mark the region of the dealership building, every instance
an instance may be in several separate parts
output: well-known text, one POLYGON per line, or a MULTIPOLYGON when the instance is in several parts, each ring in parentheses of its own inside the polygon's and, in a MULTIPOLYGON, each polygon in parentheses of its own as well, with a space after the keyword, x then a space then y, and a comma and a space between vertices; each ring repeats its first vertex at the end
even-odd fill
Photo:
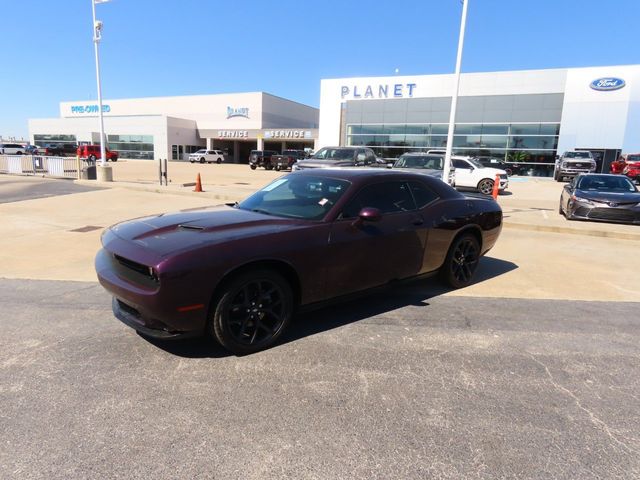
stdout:
MULTIPOLYGON (((262 92, 247 93, 104 100, 103 105, 104 128, 109 148, 119 151, 121 158, 138 159, 164 159, 183 160, 187 154, 202 148, 225 150, 229 160, 237 163, 246 162, 251 149, 268 149, 280 151, 285 148, 304 149, 315 149, 318 132, 318 109, 262 92)), ((100 139, 97 101, 60 102, 60 118, 29 120, 29 141, 35 145, 60 144, 84 144, 99 143, 100 139)))
MULTIPOLYGON (((109 147, 120 152, 122 158, 183 160, 187 154, 203 147, 225 150, 232 162, 246 162, 251 149, 281 150, 285 148, 310 149, 336 145, 369 146, 382 158, 396 158, 404 152, 446 148, 454 75, 431 75, 345 78, 320 80, 320 110, 264 92, 107 100, 103 104, 105 131, 109 147)), ((455 154, 491 157, 519 165, 520 174, 547 176, 552 174, 556 156, 566 150, 585 149, 593 152, 600 171, 608 171, 609 164, 621 153, 640 152, 640 65, 461 74, 452 149, 455 154)), ((60 102, 60 118, 29 120, 30 142, 37 145, 52 143, 99 143, 98 108, 96 101, 60 102)))
MULTIPOLYGON (((619 66, 461 74, 452 150, 454 154, 489 156, 509 162, 519 162, 523 174, 547 176, 552 174, 556 156, 566 150, 580 149, 593 151, 600 170, 608 172, 610 163, 622 152, 640 152, 640 65, 619 66)), ((372 147, 380 157, 395 158, 406 151, 446 149, 454 75, 436 75, 371 77, 329 79, 321 81, 319 145, 360 145, 372 147)))

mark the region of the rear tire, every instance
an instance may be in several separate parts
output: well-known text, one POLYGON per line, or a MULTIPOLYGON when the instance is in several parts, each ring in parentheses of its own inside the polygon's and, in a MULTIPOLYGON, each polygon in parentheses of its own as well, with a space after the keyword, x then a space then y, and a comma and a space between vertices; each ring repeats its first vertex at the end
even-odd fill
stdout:
POLYGON ((230 279, 222 288, 219 295, 214 298, 212 307, 213 311, 209 326, 209 332, 226 349, 237 355, 250 354, 272 346, 282 334, 290 322, 293 312, 293 296, 291 286, 281 275, 273 271, 261 269, 241 273, 230 279))
POLYGON ((442 280, 452 287, 457 289, 468 286, 472 281, 479 262, 480 254, 480 246, 478 241, 474 235, 469 233, 465 233, 455 239, 450 247, 440 273, 442 280))
POLYGON ((88 157, 90 161, 95 162, 95 161, 97 157, 95 155, 91 155, 88 157))
POLYGON ((257 168, 255 164, 250 164, 250 168, 253 170, 257 170, 255 169, 257 168))
POLYGON ((222 162, 222 161, 219 157, 216 161, 217 164, 221 164, 222 162))
POLYGON ((203 157, 201 157, 199 161, 202 165, 203 164, 205 163, 205 158, 203 157))

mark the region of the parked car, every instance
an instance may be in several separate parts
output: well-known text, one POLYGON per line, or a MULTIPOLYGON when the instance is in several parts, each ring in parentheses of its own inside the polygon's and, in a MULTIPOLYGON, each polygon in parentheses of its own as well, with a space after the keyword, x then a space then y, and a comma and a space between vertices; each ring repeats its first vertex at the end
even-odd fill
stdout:
MULTIPOLYGON (((407 152, 401 155, 391 167, 395 169, 400 169, 428 175, 438 179, 442 180, 444 165, 444 156, 439 154, 431 154, 407 152)), ((453 165, 450 165, 449 181, 449 185, 455 186, 455 169, 453 165)))
POLYGON ((271 156, 270 160, 272 168, 273 168, 277 171, 284 169, 291 169, 293 165, 296 161, 305 159, 306 157, 304 150, 286 149, 280 154, 276 154, 271 156))
POLYGON ((44 147, 40 153, 41 153, 46 156, 62 156, 63 152, 63 147, 59 144, 53 143, 55 144, 45 144, 44 147))
POLYGON ((452 158, 452 162, 455 168, 455 184, 456 188, 465 189, 474 189, 485 195, 491 195, 497 174, 499 178, 499 191, 503 191, 508 188, 509 182, 507 172, 504 170, 490 167, 486 167, 476 160, 470 157, 461 157, 457 156, 452 158))
POLYGON ((319 150, 311 157, 305 160, 301 160, 295 163, 292 168, 294 170, 299 170, 311 168, 325 168, 376 165, 376 155, 370 148, 362 147, 324 147, 319 150))
POLYGON ((637 182, 640 178, 640 153, 628 153, 620 156, 616 161, 612 162, 610 169, 611 173, 618 174, 622 174, 626 175, 633 180, 637 182))
POLYGON ((0 144, 0 154, 11 155, 23 155, 25 152, 25 147, 20 144, 7 143, 5 144, 0 144))
POLYGON ((116 224, 104 231, 94 265, 100 282, 113 297, 112 308, 117 318, 145 335, 165 339, 209 334, 234 354, 247 354, 272 346, 284 332, 296 310, 401 280, 439 274, 450 287, 459 288, 472 284, 480 258, 495 245, 502 227, 502 209, 492 198, 469 198, 434 177, 385 169, 315 169, 291 173, 279 178, 240 203, 152 216, 116 224))
POLYGON ((613 174, 581 174, 573 178, 571 182, 564 186, 560 199, 559 212, 569 220, 579 219, 634 224, 640 224, 640 193, 631 180, 625 176, 613 174))
POLYGON ((201 149, 193 153, 189 154, 188 158, 190 163, 198 162, 203 164, 206 163, 214 163, 221 164, 224 160, 224 152, 220 150, 215 150, 201 149))
POLYGON ((595 172, 597 164, 590 151, 566 151, 556 163, 554 171, 554 179, 559 182, 563 181, 566 178, 572 178, 581 173, 591 173, 595 172))
POLYGON ((40 147, 35 145, 27 144, 29 145, 25 145, 24 149, 24 153, 28 155, 39 155, 39 151, 40 147))
MULTIPOLYGON (((80 158, 84 160, 88 160, 94 162, 98 159, 101 159, 101 152, 100 145, 82 145, 77 148, 77 154, 80 158)), ((119 155, 117 151, 110 150, 105 146, 106 161, 110 161, 117 162, 119 155)))
POLYGON ((254 170, 259 166, 264 168, 267 170, 271 170, 273 167, 271 163, 271 158, 273 155, 277 155, 277 151, 265 150, 252 150, 250 153, 248 162, 251 169, 254 170))

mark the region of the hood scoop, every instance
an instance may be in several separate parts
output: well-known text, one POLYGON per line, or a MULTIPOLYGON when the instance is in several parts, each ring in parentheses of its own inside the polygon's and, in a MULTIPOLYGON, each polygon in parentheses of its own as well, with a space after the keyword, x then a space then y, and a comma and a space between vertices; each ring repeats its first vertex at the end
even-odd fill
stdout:
POLYGON ((183 224, 179 224, 178 227, 178 228, 186 230, 195 231, 201 231, 205 229, 205 227, 204 226, 194 225, 183 224))

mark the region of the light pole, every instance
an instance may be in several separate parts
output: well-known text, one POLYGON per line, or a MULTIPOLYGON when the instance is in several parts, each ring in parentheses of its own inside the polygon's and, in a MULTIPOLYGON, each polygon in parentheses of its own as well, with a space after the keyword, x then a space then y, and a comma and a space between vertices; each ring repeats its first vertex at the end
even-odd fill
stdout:
POLYGON ((463 4, 462 16, 459 37, 455 74, 454 89, 452 97, 451 107, 446 148, 445 159, 443 173, 443 181, 449 184, 449 174, 451 161, 453 137, 459 89, 461 64, 466 24, 467 9, 469 0, 461 0, 463 4))
POLYGON ((103 25, 101 21, 96 20, 96 4, 108 2, 110 0, 91 0, 92 5, 93 25, 93 39, 95 54, 98 102, 98 111, 100 127, 100 148, 101 158, 100 163, 101 167, 106 167, 106 156, 104 126, 103 111, 101 87, 99 55, 99 43, 101 39, 101 33, 103 25))

